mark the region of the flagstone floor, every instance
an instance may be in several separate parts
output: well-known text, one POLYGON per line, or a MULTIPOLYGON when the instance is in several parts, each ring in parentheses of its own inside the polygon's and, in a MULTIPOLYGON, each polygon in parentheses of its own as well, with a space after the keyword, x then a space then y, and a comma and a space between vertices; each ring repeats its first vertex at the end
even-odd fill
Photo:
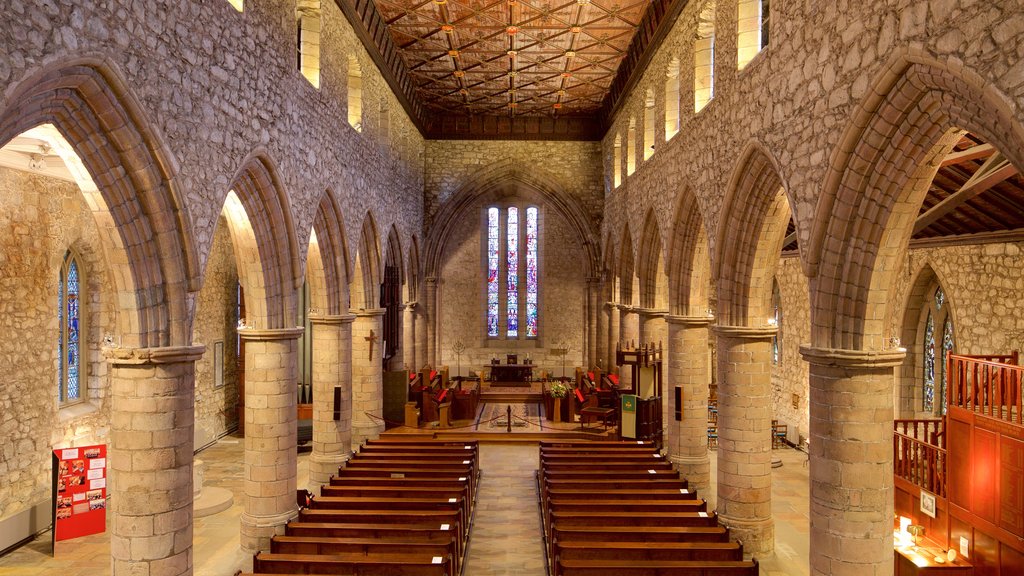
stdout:
MULTIPOLYGON (((464 576, 544 576, 543 546, 534 472, 537 467, 538 453, 536 445, 518 444, 481 444, 481 468, 483 472, 471 540, 468 548, 464 576)), ((198 576, 233 576, 238 570, 251 571, 252 557, 239 551, 239 517, 241 513, 243 444, 240 438, 226 437, 199 455, 207 463, 206 484, 234 491, 235 501, 231 508, 217 514, 194 520, 194 573, 198 576)), ((774 450, 784 465, 773 470, 773 509, 775 520, 776 552, 773 557, 760 559, 762 576, 806 576, 808 572, 809 531, 808 510, 808 470, 804 464, 807 456, 792 449, 774 450)), ((56 558, 51 556, 50 535, 47 531, 36 540, 0 559, 0 576, 105 576, 110 574, 109 534, 97 535, 58 544, 56 558)), ((306 453, 299 456, 298 485, 303 487, 307 483, 306 453)), ((704 495, 714 508, 714 491, 704 495)), ((713 450, 711 454, 713 478, 716 458, 713 450)))

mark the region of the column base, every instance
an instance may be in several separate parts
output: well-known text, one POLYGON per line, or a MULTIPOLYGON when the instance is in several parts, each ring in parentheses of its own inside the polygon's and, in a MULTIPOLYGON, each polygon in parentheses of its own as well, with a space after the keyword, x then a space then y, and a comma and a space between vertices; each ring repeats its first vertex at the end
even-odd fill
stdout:
POLYGON ((353 422, 351 430, 351 441, 354 449, 363 444, 368 439, 378 439, 384 430, 384 425, 372 422, 353 422))
POLYGON ((730 529, 730 540, 737 541, 742 543, 745 557, 754 557, 760 559, 774 555, 774 522, 772 518, 752 521, 736 519, 725 516, 719 515, 719 522, 730 529))
POLYGON ((711 477, 710 468, 710 458, 706 453, 702 456, 690 456, 670 454, 667 459, 674 464, 681 474, 688 482, 692 491, 697 490, 698 492, 705 491, 710 487, 711 477))
POLYGON ((320 486, 328 484, 331 476, 335 475, 340 467, 351 458, 351 453, 323 454, 312 452, 308 460, 309 478, 307 489, 315 494, 318 494, 320 486))
POLYGON ((264 516, 254 516, 244 512, 240 516, 241 531, 240 536, 240 546, 243 551, 249 553, 255 553, 259 551, 270 551, 270 539, 275 535, 283 534, 285 525, 299 514, 296 508, 284 513, 264 516))

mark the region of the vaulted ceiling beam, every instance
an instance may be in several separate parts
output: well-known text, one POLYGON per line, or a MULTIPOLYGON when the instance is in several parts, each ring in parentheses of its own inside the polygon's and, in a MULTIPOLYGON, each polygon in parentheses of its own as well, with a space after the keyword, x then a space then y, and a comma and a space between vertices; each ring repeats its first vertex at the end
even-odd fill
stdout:
POLYGON ((977 172, 958 190, 934 206, 918 217, 914 225, 913 234, 918 233, 955 210, 960 206, 994 186, 1017 174, 1018 170, 999 153, 995 152, 991 155, 977 172))
POLYGON ((965 150, 955 151, 948 154, 940 163, 940 167, 961 164, 968 161, 989 157, 995 153, 996 149, 989 143, 974 146, 965 150))

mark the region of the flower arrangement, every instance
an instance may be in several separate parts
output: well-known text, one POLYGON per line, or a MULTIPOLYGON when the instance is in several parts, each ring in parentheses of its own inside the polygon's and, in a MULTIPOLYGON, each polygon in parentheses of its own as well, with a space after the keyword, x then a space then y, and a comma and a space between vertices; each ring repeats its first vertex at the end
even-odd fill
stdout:
POLYGON ((568 394, 570 389, 568 385, 559 382, 553 383, 550 388, 550 395, 554 398, 564 398, 568 394))

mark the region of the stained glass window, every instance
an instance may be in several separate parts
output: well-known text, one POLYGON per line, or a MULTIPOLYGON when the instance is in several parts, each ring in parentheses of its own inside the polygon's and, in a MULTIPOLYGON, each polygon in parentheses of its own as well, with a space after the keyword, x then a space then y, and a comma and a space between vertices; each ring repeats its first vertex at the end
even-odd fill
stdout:
POLYGON ((489 337, 498 337, 499 291, 499 212, 497 208, 488 208, 488 233, 487 254, 488 268, 487 291, 487 328, 489 337))
POLYGON ((935 289, 934 298, 937 310, 941 310, 945 301, 945 296, 941 286, 935 289))
POLYGON ((924 388, 923 409, 931 412, 934 408, 935 380, 935 351, 934 322, 931 312, 929 311, 926 322, 924 340, 924 388))
POLYGON ((526 337, 534 337, 538 336, 538 307, 537 256, 538 236, 538 211, 536 207, 529 207, 526 211, 526 337))
POLYGON ((61 402, 74 402, 82 398, 80 349, 82 348, 80 318, 80 268, 76 258, 69 252, 61 271, 60 286, 58 292, 58 320, 60 328, 58 338, 58 352, 60 359, 58 371, 59 383, 59 397, 61 402))
POLYGON ((953 349, 953 327, 951 319, 947 317, 943 330, 943 337, 941 351, 941 372, 942 376, 940 390, 940 414, 946 414, 946 399, 948 375, 946 369, 947 364, 946 362, 948 354, 952 353, 953 349))
POLYGON ((517 207, 508 208, 507 222, 507 336, 513 338, 518 336, 518 303, 519 299, 518 288, 518 266, 519 252, 518 248, 519 240, 518 228, 519 222, 517 207))

